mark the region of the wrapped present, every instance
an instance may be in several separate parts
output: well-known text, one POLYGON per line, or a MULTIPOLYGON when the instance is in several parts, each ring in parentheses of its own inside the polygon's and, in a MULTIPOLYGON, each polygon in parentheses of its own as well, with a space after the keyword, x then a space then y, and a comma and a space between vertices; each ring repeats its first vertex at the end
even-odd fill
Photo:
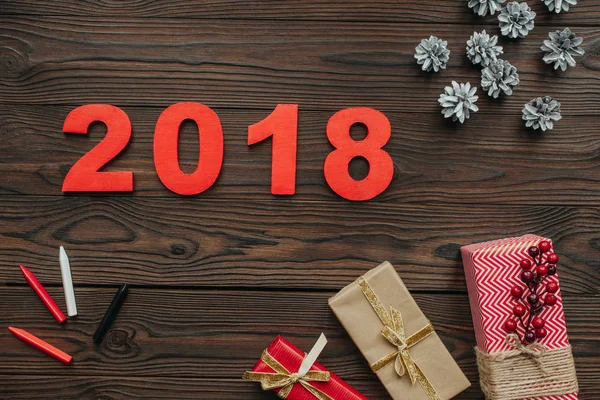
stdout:
POLYGON ((554 253, 551 240, 535 235, 528 235, 465 246, 461 250, 477 343, 476 351, 482 389, 488 399, 500 399, 573 400, 578 398, 578 388, 571 348, 568 339, 557 272, 558 255, 554 253))
POLYGON ((251 371, 245 373, 242 379, 260 383, 263 390, 273 390, 281 399, 296 400, 364 400, 368 399, 357 391, 351 386, 321 365, 316 360, 327 342, 323 334, 319 339, 311 351, 307 355, 279 335, 263 353, 260 359, 251 371))
POLYGON ((390 263, 385 262, 364 275, 329 299, 329 305, 366 359, 393 399, 428 400, 443 400, 450 399, 471 385, 452 357, 390 263))

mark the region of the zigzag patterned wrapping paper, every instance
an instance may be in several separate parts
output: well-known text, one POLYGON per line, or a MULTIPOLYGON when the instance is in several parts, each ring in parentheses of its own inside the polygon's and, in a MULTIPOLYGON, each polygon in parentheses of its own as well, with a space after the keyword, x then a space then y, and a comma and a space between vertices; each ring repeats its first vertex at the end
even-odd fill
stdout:
MULTIPOLYGON (((461 250, 477 344, 480 350, 491 353, 511 350, 505 341, 507 333, 503 325, 511 315, 514 302, 511 295, 511 288, 515 285, 521 285, 519 261, 523 258, 528 258, 527 253, 528 248, 536 245, 543 240, 552 240, 535 235, 530 234, 519 237, 510 238, 464 246, 461 250)), ((565 347, 569 343, 568 339, 560 288, 556 295, 558 300, 555 306, 545 310, 542 315, 546 320, 547 336, 538 341, 549 349, 565 347)), ((578 400, 578 393, 559 396, 540 397, 534 400, 578 400)), ((547 279, 557 282, 560 269, 560 262, 558 268, 558 273, 547 279)), ((520 325, 518 329, 520 334, 524 334, 524 329, 520 325)))

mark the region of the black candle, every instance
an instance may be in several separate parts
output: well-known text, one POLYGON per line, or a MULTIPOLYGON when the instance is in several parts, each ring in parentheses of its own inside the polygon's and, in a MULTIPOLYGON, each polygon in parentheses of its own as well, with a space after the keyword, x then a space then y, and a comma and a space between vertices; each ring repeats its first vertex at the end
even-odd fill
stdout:
POLYGON ((100 343, 114 320, 120 308, 128 293, 129 286, 126 284, 122 284, 119 288, 106 312, 101 322, 93 336, 94 343, 100 343))

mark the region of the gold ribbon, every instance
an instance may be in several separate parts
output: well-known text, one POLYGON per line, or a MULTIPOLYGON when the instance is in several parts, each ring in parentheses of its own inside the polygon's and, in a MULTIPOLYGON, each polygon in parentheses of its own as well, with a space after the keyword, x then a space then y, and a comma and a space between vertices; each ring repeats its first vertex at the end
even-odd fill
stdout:
POLYGON ((286 369, 283 365, 270 355, 267 350, 264 350, 261 359, 265 364, 276 372, 245 372, 243 376, 244 380, 261 383, 262 389, 266 391, 277 389, 281 389, 277 394, 281 399, 286 399, 293 388, 294 384, 299 383, 318 400, 335 400, 325 393, 310 384, 311 381, 318 382, 328 382, 330 379, 330 373, 325 371, 315 371, 307 370, 312 366, 326 342, 324 335, 323 334, 317 343, 305 358, 298 372, 292 373, 286 369))
POLYGON ((524 345, 517 334, 511 333, 506 336, 505 340, 507 345, 514 350, 507 352, 503 359, 514 357, 522 354, 527 356, 534 360, 544 375, 547 375, 547 372, 543 366, 541 357, 546 353, 546 347, 539 343, 532 343, 528 345, 524 345))
POLYGON ((421 385, 430 400, 441 400, 441 398, 425 375, 413 359, 409 351, 410 348, 418 343, 434 332, 434 328, 429 321, 426 326, 407 338, 405 333, 403 321, 400 311, 390 306, 389 314, 386 309, 364 277, 360 277, 357 282, 368 301, 384 325, 381 333, 397 350, 391 353, 372 364, 371 368, 375 373, 393 362, 397 374, 401 377, 407 373, 413 385, 417 382, 421 385))

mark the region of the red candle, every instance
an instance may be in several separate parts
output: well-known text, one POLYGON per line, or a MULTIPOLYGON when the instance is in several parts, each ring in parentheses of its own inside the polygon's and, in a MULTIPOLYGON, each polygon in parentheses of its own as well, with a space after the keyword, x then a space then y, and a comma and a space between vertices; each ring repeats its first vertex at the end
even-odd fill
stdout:
POLYGON ((22 265, 19 266, 25 278, 29 284, 38 295, 57 321, 62 324, 67 318, 41 284, 32 272, 22 265))
POLYGON ((49 355, 65 364, 69 364, 72 360, 72 356, 66 353, 37 337, 22 329, 17 328, 9 326, 8 329, 16 336, 23 341, 35 347, 49 355))

